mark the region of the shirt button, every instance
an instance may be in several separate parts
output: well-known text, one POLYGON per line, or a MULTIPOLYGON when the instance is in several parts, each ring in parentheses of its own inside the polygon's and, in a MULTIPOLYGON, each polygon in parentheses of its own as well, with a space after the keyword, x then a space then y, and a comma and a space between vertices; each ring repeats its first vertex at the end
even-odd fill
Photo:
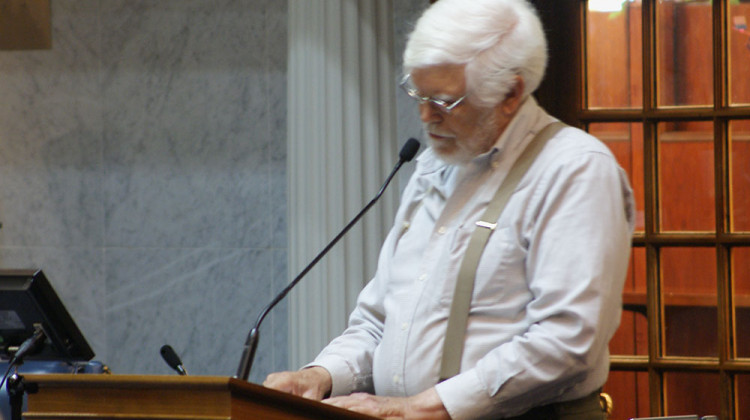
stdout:
POLYGON ((393 383, 397 385, 400 383, 400 379, 399 375, 394 375, 393 378, 393 383))
POLYGON ((442 226, 437 230, 438 234, 445 234, 447 230, 446 227, 442 226))
POLYGON ((419 281, 423 281, 427 279, 427 274, 423 274, 421 275, 420 275, 418 279, 419 281))
POLYGON ((408 328, 408 323, 404 322, 405 323, 402 323, 401 327, 402 331, 406 331, 408 328))
POLYGON ((402 223, 402 230, 405 231, 409 229, 410 227, 410 222, 406 221, 402 223))

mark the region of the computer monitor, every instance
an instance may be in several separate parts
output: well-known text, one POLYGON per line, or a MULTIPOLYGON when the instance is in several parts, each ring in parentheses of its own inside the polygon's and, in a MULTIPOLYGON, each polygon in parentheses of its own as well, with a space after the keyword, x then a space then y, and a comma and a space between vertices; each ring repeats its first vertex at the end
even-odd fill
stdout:
POLYGON ((87 361, 94 357, 94 353, 65 307, 41 270, 12 270, 0 269, 0 358, 12 357, 11 350, 21 345, 25 340, 33 335, 36 328, 41 327, 46 335, 44 345, 37 351, 25 357, 26 360, 61 360, 74 362, 87 361))

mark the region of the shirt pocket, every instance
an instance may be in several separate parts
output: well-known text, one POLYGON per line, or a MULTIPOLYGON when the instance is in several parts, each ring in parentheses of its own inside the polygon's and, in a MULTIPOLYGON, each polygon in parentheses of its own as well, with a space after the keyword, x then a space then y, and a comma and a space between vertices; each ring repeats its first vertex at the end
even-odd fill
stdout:
MULTIPOLYGON (((517 299, 519 294, 528 295, 528 287, 526 281, 525 263, 527 251, 519 239, 519 235, 512 225, 499 225, 492 232, 484 247, 475 273, 472 300, 472 312, 492 311, 503 306, 501 302, 517 299)), ((466 222, 457 228, 451 243, 448 259, 453 266, 451 270, 446 270, 449 276, 444 283, 440 298, 441 305, 449 308, 452 302, 458 275, 472 235, 475 229, 486 229, 476 226, 475 222, 466 222)))

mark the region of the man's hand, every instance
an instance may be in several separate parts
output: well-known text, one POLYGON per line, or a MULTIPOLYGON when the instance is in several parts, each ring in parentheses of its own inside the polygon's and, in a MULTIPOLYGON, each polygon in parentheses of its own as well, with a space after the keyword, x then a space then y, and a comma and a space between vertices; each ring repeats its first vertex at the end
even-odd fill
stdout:
POLYGON ((417 395, 408 398, 384 397, 363 393, 358 393, 347 396, 337 397, 325 400, 328 404, 377 417, 389 420, 403 419, 408 420, 450 420, 450 416, 443 405, 435 389, 432 388, 417 395))
POLYGON ((269 374, 263 384, 264 386, 306 398, 316 400, 320 400, 330 393, 332 385, 332 380, 328 371, 321 367, 311 367, 297 371, 281 372, 269 374))

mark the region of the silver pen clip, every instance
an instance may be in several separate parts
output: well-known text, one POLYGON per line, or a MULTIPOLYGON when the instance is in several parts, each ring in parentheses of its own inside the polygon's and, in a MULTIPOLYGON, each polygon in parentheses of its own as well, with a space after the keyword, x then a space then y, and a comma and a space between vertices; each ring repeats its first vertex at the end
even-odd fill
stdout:
POLYGON ((497 227, 497 223, 491 223, 483 221, 480 220, 480 221, 475 222, 476 226, 486 228, 492 230, 493 230, 497 227))

